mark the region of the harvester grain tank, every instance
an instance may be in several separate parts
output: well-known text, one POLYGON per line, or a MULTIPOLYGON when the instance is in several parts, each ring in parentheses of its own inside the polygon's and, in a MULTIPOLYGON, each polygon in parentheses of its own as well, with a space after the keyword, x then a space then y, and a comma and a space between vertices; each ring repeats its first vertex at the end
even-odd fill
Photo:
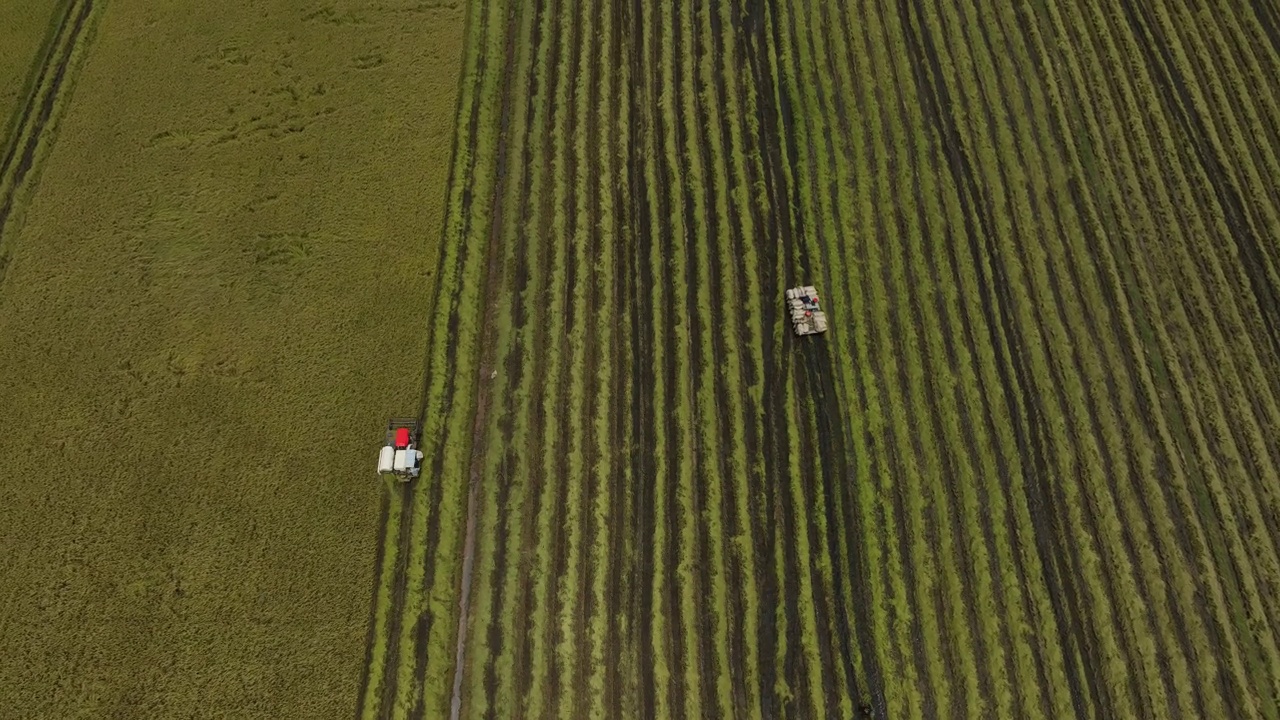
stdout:
POLYGON ((826 333, 828 324, 825 312, 821 309, 817 292, 815 286, 800 286, 786 290, 786 305, 792 321, 795 334, 801 336, 826 333))
POLYGON ((385 443, 379 452, 378 471, 379 475, 392 475, 402 482, 407 482, 419 475, 423 454, 418 448, 421 430, 420 425, 416 419, 393 419, 388 422, 385 443))

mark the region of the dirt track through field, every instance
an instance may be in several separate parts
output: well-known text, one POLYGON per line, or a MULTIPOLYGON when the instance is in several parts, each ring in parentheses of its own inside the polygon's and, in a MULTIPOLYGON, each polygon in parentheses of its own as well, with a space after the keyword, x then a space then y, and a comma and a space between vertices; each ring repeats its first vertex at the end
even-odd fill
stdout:
POLYGON ((1280 64, 1273 47, 1241 41, 1274 36, 1268 9, 1234 9, 1200 28, 1188 24, 1194 10, 1135 0, 1110 15, 1099 3, 1001 8, 968 0, 951 6, 887 0, 847 8, 810 0, 517 4, 470 0, 467 66, 423 398, 428 475, 387 500, 377 589, 361 717, 622 717, 1276 717, 1280 554, 1276 469, 1280 465, 1277 338, 1274 192, 1256 183, 1280 165, 1269 142, 1280 122, 1263 70, 1280 64), (778 304, 787 286, 818 284, 834 324, 823 338, 795 339, 778 304), (1252 92, 1233 95, 1218 77, 1238 73, 1252 92))
MULTIPOLYGON (((81 52, 82 39, 94 7, 94 0, 80 0, 76 2, 68 2, 51 45, 40 62, 31 93, 22 109, 11 145, 4 149, 4 159, 0 167, 0 242, 4 238, 9 221, 20 193, 24 192, 25 182, 33 169, 38 148, 51 142, 47 129, 54 116, 69 69, 78 52, 81 52)), ((0 244, 0 282, 4 277, 8 259, 0 244)))

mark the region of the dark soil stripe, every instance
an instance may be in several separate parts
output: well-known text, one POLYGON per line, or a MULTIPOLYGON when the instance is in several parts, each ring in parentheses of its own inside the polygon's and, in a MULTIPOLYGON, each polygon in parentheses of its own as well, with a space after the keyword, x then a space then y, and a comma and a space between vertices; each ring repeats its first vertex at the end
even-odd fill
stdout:
MULTIPOLYGON (((397 567, 393 587, 393 600, 389 617, 387 663, 379 716, 385 716, 393 710, 398 692, 399 669, 402 651, 400 645, 404 616, 404 605, 407 592, 407 566, 411 547, 421 540, 411 536, 415 522, 415 494, 423 491, 420 484, 405 486, 405 502, 409 508, 401 517, 400 547, 397 557, 397 567)), ((452 284, 459 281, 467 257, 464 251, 457 253, 457 261, 451 272, 439 272, 435 308, 439 309, 442 298, 448 298, 449 314, 443 338, 437 335, 440 329, 438 322, 430 324, 424 385, 418 418, 421 423, 426 420, 431 393, 428 389, 431 381, 436 343, 442 341, 446 343, 446 368, 455 365, 456 344, 450 340, 457 335, 459 321, 457 301, 452 284)), ((468 12, 468 37, 474 33, 477 40, 468 49, 479 53, 475 78, 477 89, 481 86, 484 73, 484 54, 488 41, 488 24, 468 12)), ((445 220, 463 223, 465 227, 457 234, 459 244, 466 235, 465 224, 469 221, 475 158, 471 153, 469 167, 459 176, 451 177, 450 188, 455 181, 464 182, 461 216, 445 220)), ((440 448, 447 439, 423 437, 424 456, 433 457, 429 478, 439 478, 442 471, 442 455, 440 448)), ((425 648, 428 628, 420 617, 415 620, 412 652, 415 659, 425 648)), ((453 373, 447 373, 439 407, 447 408, 452 404, 453 390, 453 373)), ((440 482, 428 484, 428 509, 439 506, 440 482)), ((468 128, 474 133, 479 123, 479 100, 477 91, 468 128)), ((438 522, 438 515, 430 512, 428 524, 428 541, 438 522)), ((450 173, 457 173, 457 154, 464 145, 461 137, 455 144, 455 163, 450 173)), ((448 253, 442 249, 440 256, 441 268, 448 253)), ((434 544, 430 544, 426 558, 429 563, 434 544)), ((435 317, 435 309, 428 317, 435 317)))
MULTIPOLYGON (((1270 395, 1266 386, 1250 389, 1254 395, 1245 401, 1248 405, 1248 415, 1236 407, 1238 420, 1229 424, 1237 448, 1245 448, 1245 452, 1240 453, 1242 461, 1250 465, 1249 475, 1259 478, 1275 476, 1276 437, 1266 438, 1262 428, 1266 427, 1265 415, 1256 405, 1256 395, 1264 393, 1270 395), (1251 433, 1266 445, 1266 458, 1255 455, 1248 437, 1251 433), (1249 425, 1253 425, 1253 432, 1249 433, 1249 425)), ((1230 373, 1219 382, 1220 394, 1231 396, 1242 396, 1246 394, 1241 387, 1241 374, 1232 354, 1225 368, 1230 373), (1222 388, 1225 383, 1233 387, 1222 388)), ((1245 75, 1236 67, 1224 67, 1220 58, 1213 59, 1213 67, 1207 68, 1199 54, 1194 52, 1190 57, 1200 76, 1218 75, 1239 78, 1245 75)), ((1273 513, 1261 512, 1260 517, 1270 541, 1273 568, 1276 558, 1276 548, 1280 541, 1280 519, 1273 517, 1273 513)), ((1252 484, 1244 485, 1250 496, 1244 500, 1246 507, 1263 507, 1252 484)), ((1240 100, 1237 96, 1229 106, 1228 116, 1242 117, 1247 114, 1238 108, 1240 100)), ((1260 247, 1268 266, 1274 268, 1270 257, 1273 243, 1262 242, 1260 247)), ((1232 418, 1231 410, 1236 403, 1235 397, 1227 397, 1220 401, 1228 418, 1232 418)), ((1196 315, 1191 321, 1196 328, 1208 323, 1219 324, 1216 317, 1202 318, 1196 315)), ((1262 191, 1268 194, 1268 200, 1275 201, 1275 188, 1263 188, 1252 188, 1253 192, 1262 191)), ((1245 362, 1261 370, 1264 365, 1257 362, 1256 349, 1245 362)), ((1252 164, 1257 172, 1257 159, 1247 156, 1236 160, 1240 164, 1252 164)), ((1259 228, 1266 225, 1266 218, 1256 218, 1259 228)), ((1208 359, 1210 365, 1220 365, 1216 357, 1208 359)), ((1185 303, 1192 312, 1198 307, 1193 303, 1185 303)), ((1194 277, 1190 280, 1199 286, 1200 278, 1194 277)), ((1253 207, 1255 216, 1260 212, 1255 203, 1253 207)), ((1258 174, 1263 177, 1268 176, 1265 171, 1258 174)), ((1186 292, 1181 285, 1178 292, 1186 292)), ((1205 345, 1213 341, 1207 338, 1205 345)))
MULTIPOLYGON (((826 536, 812 545, 826 554, 836 554, 840 545, 837 535, 852 522, 837 503, 834 487, 836 482, 850 482, 849 450, 844 443, 849 430, 836 393, 836 366, 830 353, 806 347, 804 351, 808 382, 800 385, 800 396, 809 400, 805 405, 813 408, 817 432, 815 447, 807 455, 816 459, 818 488, 811 482, 807 490, 811 495, 822 492, 826 513, 826 536)), ((819 622, 831 628, 837 638, 821 638, 824 664, 844 676, 844 685, 856 693, 853 664, 855 656, 848 615, 851 611, 855 617, 869 615, 870 605, 850 609, 844 594, 843 568, 837 562, 832 564, 833 579, 832 600, 838 610, 824 619, 820 612, 819 622), (836 651, 835 642, 840 642, 839 659, 829 656, 836 651)), ((842 287, 847 279, 832 277, 829 249, 837 240, 826 236, 822 222, 816 222, 810 232, 800 234, 794 240, 804 255, 813 258, 812 272, 818 275, 829 296, 838 296, 836 288, 842 287)), ((814 84, 820 98, 816 116, 820 133, 809 131, 809 137, 822 136, 826 155, 834 166, 837 160, 830 124, 821 119, 833 116, 842 121, 842 130, 848 130, 846 115, 828 106, 823 87, 813 75, 808 81, 814 84)), ((811 33, 805 38, 811 56, 831 74, 835 75, 831 54, 824 55, 822 64, 814 39, 815 33, 823 33, 823 19, 815 17, 810 4, 806 3, 811 33)), ((829 177, 824 184, 818 177, 817 150, 809 145, 809 183, 815 198, 822 198, 824 186, 834 199, 835 183, 829 177)), ((829 707, 837 703, 833 676, 825 676, 829 707)), ((840 202, 834 202, 835 222, 841 226, 840 202)), ((802 69, 803 74, 822 71, 816 66, 802 69)), ((808 117, 813 118, 815 109, 811 108, 808 117)), ((850 552, 857 552, 856 542, 850 552)))
MULTIPOLYGON (((752 152, 734 142, 733 128, 745 135, 742 117, 730 118, 731 100, 736 101, 740 112, 746 107, 735 75, 743 69, 735 66, 730 76, 723 70, 729 63, 734 46, 725 47, 725 32, 733 33, 737 26, 724 27, 722 15, 728 14, 731 24, 736 14, 712 2, 706 8, 712 43, 710 50, 713 59, 714 101, 721 110, 718 131, 727 186, 722 189, 726 199, 727 215, 725 219, 727 244, 717 246, 731 259, 733 274, 729 282, 734 289, 733 297, 744 303, 748 295, 747 276, 756 269, 746 265, 746 242, 743 226, 750 221, 752 207, 740 207, 735 191, 743 179, 738 177, 734 157, 752 152), (727 87, 729 81, 734 84, 734 96, 727 87)), ((743 391, 734 401, 735 412, 720 423, 722 447, 733 453, 739 445, 733 429, 736 425, 741 431, 741 445, 746 466, 737 469, 737 477, 722 468, 722 477, 729 479, 722 494, 722 512, 727 536, 733 538, 747 535, 750 526, 747 518, 740 516, 739 508, 746 505, 753 482, 757 446, 750 394, 743 391)), ((734 619, 743 617, 747 606, 743 592, 730 592, 727 619, 730 647, 729 667, 721 669, 731 678, 734 716, 748 716, 756 709, 750 704, 747 685, 753 679, 740 669, 747 663, 747 646, 756 639, 746 637, 747 625, 734 619)), ((753 326, 761 320, 744 310, 735 314, 737 323, 725 321, 725 332, 730 333, 730 342, 749 343, 753 326)), ((748 569, 738 559, 739 547, 731 546, 725 557, 729 589, 741 588, 746 584, 748 569)), ((737 375, 741 387, 751 387, 754 374, 751 363, 743 358, 751 353, 748 343, 730 371, 737 375)), ((728 407, 728 395, 719 401, 720 407, 728 407)), ((756 566, 756 558, 747 559, 752 571, 756 566)), ((727 387, 722 383, 721 391, 727 393, 727 387)), ((753 233, 763 228, 753 227, 753 233)))
MULTIPOLYGON (((485 716, 493 719, 502 708, 494 701, 499 699, 497 661, 505 652, 505 646, 519 647, 519 638, 506 636, 506 623, 492 619, 507 617, 514 618, 509 627, 522 629, 527 626, 527 589, 524 582, 517 583, 514 599, 506 597, 506 580, 510 574, 527 575, 526 565, 518 558, 513 562, 506 557, 509 537, 527 537, 516 529, 531 524, 536 515, 528 518, 525 507, 518 508, 519 517, 513 516, 509 495, 513 485, 520 484, 522 495, 532 489, 530 479, 537 463, 520 463, 513 435, 517 412, 521 422, 529 422, 534 410, 525 402, 518 409, 505 411, 501 431, 507 448, 502 465, 498 503, 504 520, 496 523, 501 532, 493 574, 497 589, 489 598, 487 614, 491 618, 486 640, 491 653, 484 669, 483 686, 490 700, 485 716)), ((541 314, 537 302, 532 310, 525 305, 525 296, 530 290, 532 264, 539 251, 541 238, 530 238, 522 232, 536 209, 531 187, 534 164, 546 165, 546 156, 535 157, 530 139, 543 129, 535 127, 536 112, 550 104, 538 74, 530 71, 523 135, 525 140, 519 159, 521 187, 517 217, 503 217, 505 224, 515 224, 519 248, 513 250, 515 261, 512 294, 514 331, 519 338, 516 350, 508 354, 503 369, 510 387, 527 389, 540 372, 543 359, 532 350, 540 330, 536 318, 541 314)), ((534 0, 532 32, 527 51, 530 65, 546 51, 540 25, 547 12, 547 0, 534 0)), ((531 454, 526 450, 521 456, 528 458, 531 454)))
MULTIPOLYGON (((1125 521, 1122 526, 1126 539, 1126 548, 1131 563, 1137 563, 1132 536, 1134 529, 1156 541, 1158 533, 1145 489, 1134 493, 1126 490, 1130 497, 1136 496, 1140 520, 1136 523, 1125 521)), ((1194 658, 1194 645, 1188 636, 1183 608, 1178 603, 1169 603, 1174 625, 1174 639, 1183 657, 1189 660, 1194 658)), ((1132 352, 1122 352, 1119 370, 1127 373, 1118 385, 1113 375, 1107 374, 1108 397, 1119 397, 1120 387, 1133 387, 1138 375, 1135 366, 1137 361, 1132 352)), ((1064 243, 1069 274, 1067 287, 1087 287, 1078 272, 1089 261, 1096 277, 1100 277, 1101 272, 1092 256, 1082 260, 1075 259, 1070 243, 1064 243)), ((1114 294, 1109 287, 1104 286, 1103 297, 1107 300, 1102 309, 1104 327, 1110 328, 1112 337, 1124 337, 1117 318, 1109 309, 1116 306, 1114 294)), ((1089 324, 1090 336, 1085 346, 1112 348, 1112 344, 1105 344, 1096 324, 1089 324)), ((1170 702, 1176 703, 1178 697, 1172 690, 1172 680, 1167 658, 1161 662, 1161 671, 1169 691, 1167 695, 1170 702)), ((1193 685, 1191 689, 1196 706, 1191 711, 1197 715, 1205 715, 1204 702, 1198 685, 1193 685)), ((1129 466, 1127 476, 1136 482, 1143 475, 1134 465, 1136 460, 1132 454, 1127 454, 1123 460, 1129 466)), ((1161 561, 1158 567, 1166 587, 1174 587, 1168 563, 1161 561)), ((1055 199, 1049 196, 1048 201, 1061 236, 1065 234, 1061 227, 1062 219, 1055 199)), ((1156 432, 1149 422, 1142 422, 1138 417, 1131 419, 1148 438, 1156 432)), ((1113 498, 1118 498, 1123 490, 1117 486, 1114 476, 1108 473, 1108 485, 1113 498)), ((1147 619, 1153 629, 1161 626, 1156 620, 1152 606, 1148 604, 1147 619)), ((1152 418, 1150 406, 1140 398, 1142 406, 1141 417, 1152 418)), ((1162 634, 1158 639, 1165 653, 1173 652, 1162 634)), ((1058 149, 1064 147, 1060 132, 1055 126, 1054 131, 1058 133, 1055 144, 1058 149)), ((1097 304, 1081 303, 1088 310, 1097 304)), ((1176 714, 1179 710, 1176 704, 1169 709, 1176 714)), ((1056 285, 1057 276, 1050 276, 1056 285)), ((1130 344, 1122 343, 1122 347, 1129 348, 1130 344)), ((1061 293, 1060 289, 1055 287, 1055 292, 1061 293)))
MULTIPOLYGON (((542 156, 529 161, 541 165, 542 187, 530 189, 521 232, 529 228, 528 240, 535 243, 527 254, 535 263, 534 275, 538 291, 532 303, 537 307, 536 316, 543 321, 532 327, 530 359, 535 363, 530 371, 541 385, 550 382, 548 368, 549 346, 561 336, 548 330, 545 315, 548 307, 554 255, 551 250, 553 211, 553 152, 551 140, 555 116, 555 98, 560 77, 556 70, 562 48, 561 35, 555 31, 554 21, 564 9, 558 0, 546 0, 534 31, 535 43, 540 49, 540 62, 544 62, 543 72, 535 75, 529 92, 542 102, 542 126, 530 128, 542 138, 542 156), (545 18, 551 30, 544 39, 542 22, 545 18)), ((538 519, 542 511, 544 484, 550 481, 544 476, 542 459, 547 450, 548 421, 540 392, 538 397, 531 399, 528 422, 526 455, 531 461, 524 478, 530 498, 521 546, 525 548, 536 548, 538 519)), ((527 566, 521 569, 522 576, 516 600, 513 626, 520 634, 511 640, 514 646, 512 667, 515 674, 513 704, 517 717, 521 717, 523 699, 527 698, 532 685, 533 653, 533 628, 529 611, 538 601, 532 576, 527 566)), ((530 116, 530 122, 537 124, 534 116, 530 116)))
MULTIPOLYGON (((612 347, 603 347, 593 332, 584 339, 583 358, 585 393, 578 432, 583 458, 581 483, 584 488, 580 502, 580 523, 577 555, 579 582, 575 592, 579 603, 572 633, 576 652, 575 676, 562 679, 562 683, 575 688, 573 717, 586 717, 589 705, 587 693, 591 659, 588 618, 602 610, 594 607, 593 576, 595 572, 607 572, 607 568, 597 568, 591 560, 590 548, 601 540, 596 535, 605 529, 595 527, 594 507, 600 479, 594 468, 600 461, 593 407, 603 388, 595 370, 599 354, 611 354, 612 347)), ((585 14, 591 19, 584 24, 587 76, 585 80, 587 92, 585 127, 578 131, 586 136, 586 149, 580 181, 574 190, 586 194, 586 216, 577 218, 585 229, 584 265, 580 269, 581 280, 587 285, 584 294, 586 308, 601 308, 601 296, 615 279, 596 270, 601 253, 601 201, 603 186, 596 152, 602 143, 597 111, 600 103, 601 68, 606 59, 602 57, 601 36, 610 29, 597 27, 596 19, 602 16, 601 0, 593 0, 585 14)), ((580 324, 589 325, 594 318, 592 313, 585 313, 580 324)), ((612 472, 605 475, 604 483, 612 480, 612 472)))
POLYGON ((386 536, 390 514, 390 495, 384 491, 381 497, 376 544, 369 614, 366 621, 365 654, 361 674, 360 686, 355 707, 355 716, 357 720, 361 717, 369 690, 369 679, 373 658, 378 597, 378 593, 381 583, 387 540, 386 536))
MULTIPOLYGON (((793 506, 792 493, 786 490, 804 479, 791 477, 788 458, 791 448, 803 440, 803 435, 792 440, 784 383, 798 381, 794 350, 788 333, 784 332, 781 346, 774 350, 776 374, 770 374, 771 382, 779 386, 774 405, 765 409, 772 416, 776 416, 783 432, 779 449, 777 483, 781 491, 774 496, 775 523, 781 534, 774 539, 783 549, 785 571, 779 578, 787 620, 786 646, 788 653, 780 670, 790 687, 804 689, 813 679, 812 674, 817 673, 820 682, 823 668, 807 666, 802 649, 799 572, 812 572, 800 563, 795 541, 798 522, 807 522, 807 510, 793 506)), ((780 297, 782 288, 791 286, 810 273, 809 259, 799 240, 806 233, 798 208, 802 207, 796 180, 798 151, 792 108, 794 101, 785 82, 780 77, 772 79, 772 89, 763 92, 773 135, 762 129, 764 142, 773 146, 765 155, 775 174, 768 179, 778 182, 779 206, 792 209, 782 220, 776 239, 783 246, 778 253, 780 260, 776 297, 780 297)), ((785 55, 783 37, 794 47, 794 28, 783 19, 779 4, 787 0, 771 0, 767 3, 771 29, 770 45, 774 61, 780 66, 793 59, 785 55)))
MULTIPOLYGON (((527 247, 507 248, 504 241, 510 224, 521 225, 530 179, 529 146, 525 139, 532 122, 534 94, 523 96, 513 92, 514 81, 537 47, 521 37, 519 5, 507 6, 506 60, 502 82, 502 112, 498 130, 496 186, 491 203, 491 219, 485 287, 496 290, 485 295, 489 304, 483 309, 480 333, 481 356, 478 364, 476 410, 473 418, 468 476, 467 529, 464 541, 456 651, 451 714, 459 716, 473 684, 465 681, 467 632, 473 607, 484 603, 486 598, 469 599, 477 524, 503 529, 500 538, 510 536, 509 494, 514 480, 509 473, 514 460, 512 411, 508 403, 499 403, 493 430, 486 418, 490 404, 508 397, 523 375, 522 347, 507 346, 501 359, 495 356, 498 346, 498 332, 491 319, 502 311, 500 303, 511 302, 514 331, 518 334, 525 330, 522 292, 528 280, 527 247), (490 432, 500 432, 505 450, 496 477, 485 478, 490 432), (479 509, 482 481, 498 483, 493 519, 487 518, 489 508, 479 509), (513 129, 511 113, 525 112, 524 124, 513 129), (490 380, 490 374, 502 366, 503 378, 498 384, 490 380), (512 218, 505 215, 509 201, 521 208, 512 218), (523 98, 524 108, 514 107, 523 98), (517 42, 526 43, 526 47, 517 47, 517 42)), ((485 640, 488 651, 480 682, 492 698, 497 681, 494 671, 494 658, 501 653, 503 641, 500 625, 493 620, 502 604, 507 566, 505 542, 496 542, 494 559, 480 558, 493 564, 486 572, 495 580, 495 590, 489 598, 489 611, 482 616, 489 623, 485 640)), ((540 3, 529 9, 531 24, 539 18, 540 3)), ((523 239, 516 231, 517 244, 523 239)), ((425 672, 425 659, 419 670, 425 672)))
POLYGON ((645 27, 641 0, 634 0, 625 6, 631 41, 627 49, 631 81, 626 90, 627 111, 643 141, 633 142, 627 156, 627 174, 631 191, 626 209, 634 241, 631 253, 618 253, 627 258, 629 285, 629 317, 632 341, 630 362, 632 375, 630 428, 633 441, 630 463, 635 490, 633 515, 637 518, 633 573, 637 577, 631 616, 636 625, 638 656, 640 714, 647 720, 655 717, 656 695, 651 617, 657 609, 653 592, 657 550, 654 546, 654 525, 657 501, 650 464, 651 440, 658 430, 649 388, 654 386, 656 329, 645 294, 654 284, 649 261, 653 231, 651 218, 661 211, 648 205, 649 191, 644 165, 656 156, 652 137, 657 127, 655 93, 657 60, 654 28, 645 27), (644 47, 652 49, 647 57, 644 47))
MULTIPOLYGON (((574 210, 575 194, 579 186, 579 169, 574 159, 571 139, 578 130, 576 98, 582 84, 578 77, 579 59, 583 50, 583 9, 577 5, 577 18, 569 23, 573 30, 564 39, 567 49, 566 74, 559 79, 567 86, 562 132, 565 156, 560 159, 566 191, 563 206, 555 208, 555 213, 569 219, 566 227, 567 237, 556 239, 562 245, 565 280, 562 287, 553 289, 563 294, 564 328, 574 327, 579 310, 573 301, 579 270, 574 258, 572 244, 582 220, 574 210)), ((561 412, 554 421, 558 423, 557 444, 546 446, 544 452, 552 453, 556 459, 555 477, 547 480, 553 484, 552 496, 555 504, 552 552, 550 574, 554 581, 549 584, 546 612, 548 623, 545 648, 550 656, 545 658, 548 669, 549 708, 558 709, 563 669, 563 661, 555 650, 561 609, 559 581, 565 575, 568 561, 567 544, 568 527, 567 516, 569 485, 582 479, 569 477, 569 448, 574 419, 568 412, 561 412)), ((558 396, 555 407, 563 409, 569 408, 572 353, 573 349, 568 330, 557 333, 559 346, 558 354, 564 361, 560 368, 561 377, 556 379, 558 396)))
MULTIPOLYGON (((781 476, 780 444, 785 430, 780 411, 785 407, 776 359, 778 355, 774 342, 774 328, 780 319, 774 302, 764 302, 762 308, 763 335, 759 358, 763 369, 763 398, 758 412, 763 419, 760 446, 762 473, 752 494, 752 522, 759 530, 752 535, 760 593, 758 613, 760 672, 757 689, 764 714, 770 718, 779 712, 774 694, 776 645, 774 615, 779 599, 779 582, 774 573, 772 560, 777 531, 772 512, 777 481, 781 476)), ((777 246, 785 220, 782 213, 790 193, 780 174, 780 140, 776 132, 776 111, 771 104, 776 87, 766 56, 768 39, 764 3, 753 2, 744 7, 744 54, 758 103, 750 107, 759 128, 759 165, 751 164, 756 173, 754 179, 764 185, 769 204, 761 209, 762 221, 756 240, 758 282, 763 294, 773 298, 783 286, 776 268, 780 258, 777 246)))
POLYGON ((632 379, 639 371, 631 363, 631 347, 635 339, 633 317, 639 310, 630 303, 635 276, 630 264, 633 243, 625 168, 618 166, 618 159, 628 146, 623 141, 622 123, 629 121, 621 83, 626 83, 626 64, 630 56, 627 32, 627 5, 610 6, 608 28, 611 52, 607 68, 612 85, 607 98, 609 125, 603 130, 608 161, 602 172, 611 194, 613 225, 610 229, 615 245, 612 266, 615 315, 623 320, 615 325, 611 359, 614 369, 611 397, 615 407, 611 415, 610 444, 613 450, 610 503, 605 520, 611 532, 607 557, 605 593, 607 624, 605 639, 606 659, 610 649, 623 654, 630 662, 610 662, 606 672, 606 706, 609 717, 635 716, 636 709, 625 704, 635 677, 626 674, 637 670, 634 666, 638 654, 629 636, 624 636, 622 622, 625 615, 628 634, 634 627, 637 613, 633 612, 632 599, 636 594, 631 586, 636 574, 627 572, 627 559, 634 550, 627 543, 634 534, 637 518, 628 511, 628 502, 635 478, 629 473, 632 436, 628 432, 635 405, 629 395, 632 379))
MULTIPOLYGON (((837 500, 831 485, 838 481, 852 484, 858 481, 851 477, 848 462, 851 453, 845 442, 852 442, 846 422, 840 413, 833 375, 836 370, 831 353, 815 354, 811 380, 818 397, 825 398, 819 418, 820 436, 830 440, 822 446, 823 472, 822 476, 828 515, 828 534, 835 534, 837 500)), ((818 85, 819 104, 818 118, 831 117, 840 125, 839 130, 844 141, 851 141, 853 130, 850 126, 844 98, 838 93, 827 99, 823 86, 818 85)), ((838 238, 825 237, 824 229, 820 224, 812 231, 819 239, 817 247, 824 284, 832 289, 828 296, 839 297, 837 289, 844 285, 847 279, 831 277, 831 254, 839 243, 838 238)), ((830 178, 824 183, 811 176, 810 181, 819 197, 826 195, 837 227, 845 227, 845 222, 836 182, 830 178)), ((830 123, 819 123, 826 155, 833 166, 839 162, 830 123)), ((811 26, 819 26, 824 38, 829 37, 828 25, 847 27, 847 18, 842 17, 840 24, 832 20, 825 11, 820 19, 810 19, 811 26)), ((837 623, 845 648, 845 656, 851 660, 854 654, 849 648, 849 620, 841 613, 837 623)), ((835 64, 839 60, 829 51, 817 61, 832 77, 839 74, 835 64)), ((853 612, 855 618, 866 624, 871 611, 870 599, 864 599, 853 612)), ((851 528, 850 493, 842 493, 845 512, 841 524, 851 528)), ((857 540, 849 537, 848 546, 855 568, 861 565, 857 540)), ((863 664, 877 665, 874 653, 867 644, 867 651, 862 659, 863 664)), ((829 547, 838 547, 838 542, 833 535, 828 541, 829 547)), ((855 582, 860 586, 871 580, 860 576, 855 582)), ((811 53, 818 59, 818 51, 810 41, 811 53)), ((841 570, 836 567, 838 588, 841 570)), ((798 242, 805 247, 807 238, 803 237, 798 242)), ((840 606, 847 606, 848 600, 840 599, 840 606)), ((869 626, 862 631, 869 639, 869 626)), ((845 671, 851 675, 854 669, 850 666, 845 671)), ((848 686, 856 687, 851 677, 848 686)), ((810 132, 810 137, 816 137, 820 133, 810 132)), ((811 174, 815 166, 811 160, 811 174)), ((882 698, 882 690, 877 694, 882 698)))

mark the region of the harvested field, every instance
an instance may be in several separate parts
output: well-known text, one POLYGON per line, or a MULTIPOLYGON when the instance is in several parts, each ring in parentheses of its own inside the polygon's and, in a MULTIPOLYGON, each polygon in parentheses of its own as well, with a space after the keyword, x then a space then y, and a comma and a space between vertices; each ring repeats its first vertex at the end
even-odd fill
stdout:
POLYGON ((563 3, 472 1, 422 419, 427 423, 424 480, 388 498, 366 671, 356 712, 363 717, 853 717, 863 708, 875 717, 1279 717, 1278 625, 1280 460, 1280 255, 1276 7, 1235 2, 1206 11, 1162 0, 1031 4, 1015 10, 969 1, 938 7, 915 0, 846 4, 799 0, 563 3), (783 289, 807 281, 821 288, 833 329, 797 342, 780 312, 783 289))

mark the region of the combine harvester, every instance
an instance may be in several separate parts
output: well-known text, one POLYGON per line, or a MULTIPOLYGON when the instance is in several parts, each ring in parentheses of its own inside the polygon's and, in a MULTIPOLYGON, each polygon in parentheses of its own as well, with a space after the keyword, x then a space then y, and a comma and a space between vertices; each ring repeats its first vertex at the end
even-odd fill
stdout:
POLYGON ((825 312, 820 308, 818 295, 814 286, 800 286, 786 291, 787 308, 790 313, 796 335, 801 336, 825 333, 828 326, 825 312))
POLYGON ((419 475, 423 453, 417 449, 420 442, 421 427, 417 419, 392 419, 388 422, 385 443, 380 452, 378 462, 378 474, 383 475, 392 475, 401 482, 408 482, 419 475))

